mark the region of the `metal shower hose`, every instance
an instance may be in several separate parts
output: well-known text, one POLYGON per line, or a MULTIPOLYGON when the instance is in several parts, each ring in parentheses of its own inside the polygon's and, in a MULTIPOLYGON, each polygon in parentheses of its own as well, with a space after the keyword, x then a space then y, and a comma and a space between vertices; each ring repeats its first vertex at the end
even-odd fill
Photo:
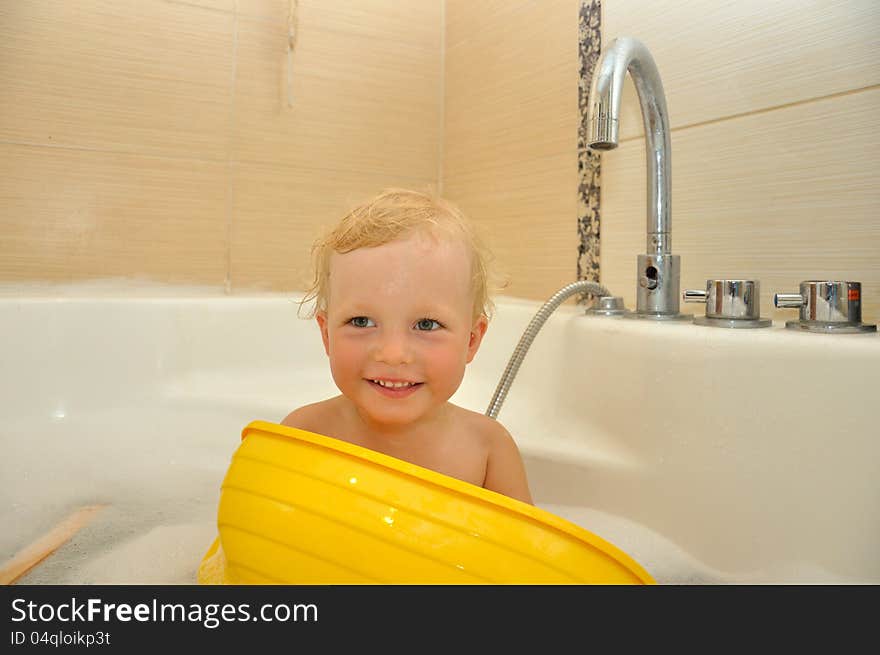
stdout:
POLYGON ((522 362, 525 357, 532 342, 545 322, 561 303, 571 296, 577 293, 583 293, 598 296, 608 296, 612 294, 603 286, 594 282, 583 280, 569 284, 557 291, 537 312, 523 333, 513 353, 501 378, 485 414, 491 418, 496 419, 502 405, 522 362))

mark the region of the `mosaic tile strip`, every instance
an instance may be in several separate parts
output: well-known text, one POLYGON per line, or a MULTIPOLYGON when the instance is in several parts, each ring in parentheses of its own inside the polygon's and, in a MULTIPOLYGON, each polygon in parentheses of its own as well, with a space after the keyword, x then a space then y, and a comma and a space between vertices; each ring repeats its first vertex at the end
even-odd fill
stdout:
MULTIPOLYGON (((592 73, 601 51, 601 0, 581 0, 579 11, 579 79, 578 86, 580 122, 578 132, 578 238, 577 280, 600 281, 600 156, 587 149, 585 141, 585 126, 592 73)), ((584 297, 578 302, 583 302, 588 298, 584 297)))

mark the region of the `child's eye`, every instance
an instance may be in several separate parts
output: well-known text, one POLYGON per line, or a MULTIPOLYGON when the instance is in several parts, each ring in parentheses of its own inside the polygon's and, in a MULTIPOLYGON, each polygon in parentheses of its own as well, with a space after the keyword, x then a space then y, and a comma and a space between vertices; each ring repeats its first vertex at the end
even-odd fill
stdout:
POLYGON ((432 331, 441 328, 442 326, 439 322, 433 319, 427 318, 419 320, 416 324, 417 328, 422 331, 432 331))
POLYGON ((353 317, 349 322, 351 324, 355 327, 361 328, 372 327, 376 325, 368 317, 362 316, 357 317, 353 317))

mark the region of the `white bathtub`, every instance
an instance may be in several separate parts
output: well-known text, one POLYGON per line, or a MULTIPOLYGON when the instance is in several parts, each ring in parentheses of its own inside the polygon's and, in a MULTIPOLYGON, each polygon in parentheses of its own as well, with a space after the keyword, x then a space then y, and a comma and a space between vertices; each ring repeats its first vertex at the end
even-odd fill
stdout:
MULTIPOLYGON (((760 330, 729 330, 587 317, 571 306, 559 309, 539 333, 498 416, 522 448, 536 503, 586 527, 630 553, 662 583, 879 583, 880 579, 880 445, 875 407, 880 379, 880 339, 877 335, 829 336, 795 333, 778 326, 760 330)), ((196 290, 152 289, 136 294, 86 286, 23 296, 20 287, 0 293, 0 397, 2 401, 0 476, 1 507, 0 556, 6 559, 81 506, 106 505, 73 539, 20 580, 26 583, 193 583, 197 564, 213 537, 218 488, 243 426, 255 418, 278 422, 291 408, 336 394, 315 324, 296 317, 296 302, 281 296, 223 297, 196 290)), ((483 413, 515 344, 540 303, 502 298, 482 346, 453 402, 483 413)))

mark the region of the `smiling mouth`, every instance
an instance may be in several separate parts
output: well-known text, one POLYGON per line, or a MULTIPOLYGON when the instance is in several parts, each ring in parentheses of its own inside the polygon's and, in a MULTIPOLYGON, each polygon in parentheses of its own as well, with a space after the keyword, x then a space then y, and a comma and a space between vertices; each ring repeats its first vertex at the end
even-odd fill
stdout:
POLYGON ((389 390, 402 390, 420 386, 423 383, 419 382, 397 381, 393 381, 377 379, 366 379, 373 384, 389 390))
POLYGON ((374 379, 365 379, 381 395, 387 398, 396 399, 401 399, 406 398, 414 394, 425 383, 421 382, 397 381, 374 379))

